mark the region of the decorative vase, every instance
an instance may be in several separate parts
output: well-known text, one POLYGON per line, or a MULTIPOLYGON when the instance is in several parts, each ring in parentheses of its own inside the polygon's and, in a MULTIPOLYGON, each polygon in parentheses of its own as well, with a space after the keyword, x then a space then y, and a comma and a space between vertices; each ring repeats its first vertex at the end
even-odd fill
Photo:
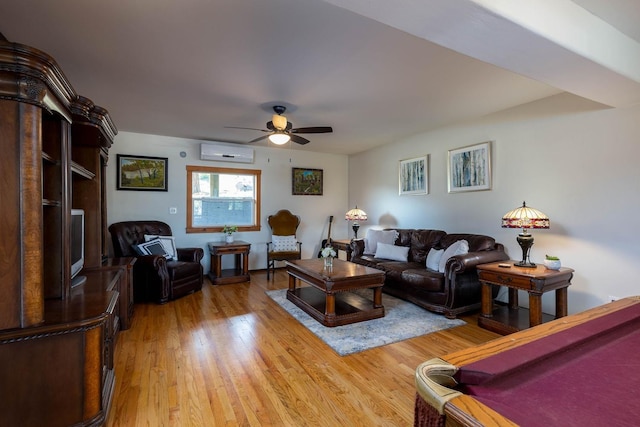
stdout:
POLYGON ((561 267, 561 261, 559 260, 550 260, 546 259, 543 261, 546 268, 552 270, 559 270, 561 267))
POLYGON ((331 268, 333 265, 333 258, 332 256, 328 256, 323 258, 324 262, 324 267, 327 268, 331 268))
POLYGON ((229 234, 227 235, 226 236, 226 243, 233 243, 234 239, 233 235, 229 234))

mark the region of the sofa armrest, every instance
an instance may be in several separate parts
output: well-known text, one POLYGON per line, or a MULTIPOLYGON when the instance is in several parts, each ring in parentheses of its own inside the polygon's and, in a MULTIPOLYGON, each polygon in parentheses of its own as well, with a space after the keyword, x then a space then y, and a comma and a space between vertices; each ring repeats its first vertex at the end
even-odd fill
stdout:
POLYGON ((199 262, 203 259, 204 255, 204 250, 201 248, 177 248, 176 250, 179 261, 190 262, 199 262))
POLYGON ((363 255, 365 245, 364 244, 364 239, 352 239, 350 243, 349 248, 346 252, 350 252, 350 259, 359 258, 363 255))
POLYGON ((134 299, 141 298, 147 299, 152 298, 162 305, 169 300, 169 287, 170 281, 166 258, 158 255, 148 255, 140 256, 139 254, 133 268, 134 276, 134 299))
POLYGON ((136 263, 133 265, 139 265, 147 269, 159 271, 167 271, 166 263, 167 259, 163 256, 155 255, 138 255, 136 263))
POLYGON ((474 252, 470 252, 466 254, 453 256, 447 262, 445 270, 447 277, 451 277, 452 274, 457 274, 462 273, 468 270, 474 269, 477 265, 506 260, 510 259, 504 250, 496 249, 498 250, 491 250, 474 252))

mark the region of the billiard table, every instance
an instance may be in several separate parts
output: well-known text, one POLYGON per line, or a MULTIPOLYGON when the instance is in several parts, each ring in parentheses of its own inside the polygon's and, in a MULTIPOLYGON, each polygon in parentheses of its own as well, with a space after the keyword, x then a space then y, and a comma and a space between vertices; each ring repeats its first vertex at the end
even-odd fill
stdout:
POLYGON ((626 298, 506 336, 480 345, 425 362, 417 368, 415 378, 417 390, 414 426, 440 426, 444 425, 485 426, 519 425, 526 426, 569 426, 640 425, 640 296, 626 298))

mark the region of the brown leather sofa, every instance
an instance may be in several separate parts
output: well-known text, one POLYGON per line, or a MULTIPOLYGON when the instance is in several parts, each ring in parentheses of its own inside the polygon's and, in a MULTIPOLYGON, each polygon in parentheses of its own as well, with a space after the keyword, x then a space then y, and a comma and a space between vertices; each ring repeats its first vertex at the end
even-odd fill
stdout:
POLYGON ((203 279, 203 269, 201 262, 205 252, 202 248, 176 248, 176 253, 178 260, 167 260, 164 256, 154 255, 140 255, 135 251, 134 246, 145 242, 145 235, 172 236, 172 231, 168 224, 158 221, 128 221, 111 224, 108 228, 112 238, 114 257, 137 257, 133 270, 134 276, 134 302, 153 301, 161 304, 202 289, 203 279))
MULTIPOLYGON (((349 248, 351 262, 383 270, 386 274, 383 292, 404 299, 433 312, 444 314, 447 318, 453 318, 462 313, 479 309, 481 305, 481 287, 475 267, 480 264, 505 260, 509 259, 502 244, 496 243, 494 239, 488 236, 472 234, 451 234, 438 230, 414 229, 397 229, 398 235, 394 245, 409 247, 407 261, 394 261, 364 254, 364 239, 353 240, 349 248), (455 255, 447 260, 444 273, 426 268, 426 258, 430 249, 445 249, 459 240, 467 240, 469 247, 469 252, 463 255, 455 255)), ((497 294, 498 288, 494 287, 494 299, 497 294)))

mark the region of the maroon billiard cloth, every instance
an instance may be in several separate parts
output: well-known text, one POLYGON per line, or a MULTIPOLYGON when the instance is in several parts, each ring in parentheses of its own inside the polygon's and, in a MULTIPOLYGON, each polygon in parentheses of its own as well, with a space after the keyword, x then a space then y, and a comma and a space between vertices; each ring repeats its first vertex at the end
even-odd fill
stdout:
POLYGON ((461 391, 474 396, 478 400, 502 415, 523 426, 623 426, 640 425, 640 303, 627 308, 533 342, 465 366, 456 375, 461 391))

